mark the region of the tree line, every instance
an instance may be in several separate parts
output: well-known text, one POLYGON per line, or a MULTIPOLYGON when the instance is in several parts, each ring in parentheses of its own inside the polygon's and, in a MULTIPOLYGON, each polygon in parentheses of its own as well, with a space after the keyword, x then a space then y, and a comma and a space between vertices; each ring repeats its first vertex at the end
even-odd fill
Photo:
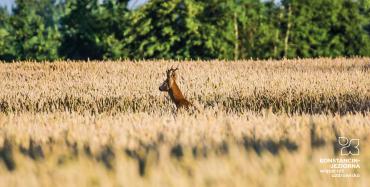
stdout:
POLYGON ((0 61, 26 60, 87 59, 241 59, 269 59, 319 57, 358 56, 370 56, 370 2, 366 0, 282 0, 278 2, 263 0, 150 0, 141 7, 128 7, 128 0, 63 0, 17 0, 10 14, 5 7, 0 8, 0 61))

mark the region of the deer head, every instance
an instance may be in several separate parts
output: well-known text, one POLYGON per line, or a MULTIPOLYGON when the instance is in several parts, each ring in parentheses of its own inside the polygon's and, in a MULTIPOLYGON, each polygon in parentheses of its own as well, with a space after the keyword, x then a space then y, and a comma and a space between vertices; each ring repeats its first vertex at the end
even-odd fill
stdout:
POLYGON ((175 68, 175 69, 171 67, 171 68, 166 71, 166 78, 162 84, 160 85, 159 90, 163 92, 167 92, 172 88, 175 83, 176 79, 176 72, 178 69, 179 68, 175 68))

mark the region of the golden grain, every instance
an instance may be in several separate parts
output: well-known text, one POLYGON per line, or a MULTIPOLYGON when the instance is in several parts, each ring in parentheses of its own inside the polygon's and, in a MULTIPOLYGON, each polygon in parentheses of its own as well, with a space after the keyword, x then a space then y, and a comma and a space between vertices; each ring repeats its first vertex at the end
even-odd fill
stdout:
POLYGON ((214 186, 365 186, 370 183, 370 138, 370 75, 364 67, 369 66, 370 58, 336 59, 313 59, 273 61, 205 61, 179 62, 175 61, 69 62, 42 63, 24 62, 0 65, 0 151, 0 186, 214 186), (361 174, 360 178, 335 179, 319 171, 328 167, 320 163, 320 158, 347 158, 340 155, 337 141, 340 136, 360 139, 360 155, 355 157, 361 160, 359 169, 349 169, 345 171, 361 174), (173 107, 166 95, 159 92, 158 87, 164 78, 164 70, 173 65, 179 65, 179 85, 188 99, 205 108, 201 113, 193 115, 185 113, 172 114, 173 107))

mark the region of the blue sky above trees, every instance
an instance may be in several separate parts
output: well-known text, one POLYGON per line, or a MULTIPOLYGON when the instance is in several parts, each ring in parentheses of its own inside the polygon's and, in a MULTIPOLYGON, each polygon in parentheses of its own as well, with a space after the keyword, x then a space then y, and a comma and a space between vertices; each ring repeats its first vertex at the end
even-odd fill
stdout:
MULTIPOLYGON (((12 6, 14 5, 15 0, 0 0, 0 6, 6 6, 10 12, 12 6)), ((129 5, 127 6, 131 7, 135 7, 140 5, 148 1, 149 0, 130 0, 129 5)), ((101 1, 103 0, 99 0, 101 1)))
POLYGON ((7 6, 10 11, 10 9, 11 5, 14 4, 14 0, 1 0, 0 2, 0 6, 7 6))
MULTIPOLYGON (((15 0, 0 0, 0 6, 6 6, 10 12, 12 6, 14 5, 15 0)), ((132 7, 140 6, 141 5, 148 1, 149 0, 130 0, 128 6, 129 7, 131 8, 132 7)), ((275 0, 275 2, 280 2, 280 0, 275 0)), ((99 0, 102 1, 104 0, 99 0)))

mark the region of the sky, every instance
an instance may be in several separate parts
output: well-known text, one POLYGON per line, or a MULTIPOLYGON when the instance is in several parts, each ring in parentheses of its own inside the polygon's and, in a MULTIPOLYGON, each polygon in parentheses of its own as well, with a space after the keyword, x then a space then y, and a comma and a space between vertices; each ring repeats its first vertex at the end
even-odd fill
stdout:
MULTIPOLYGON (((148 1, 149 0, 130 0, 128 4, 128 6, 130 9, 133 5, 135 7, 140 5, 148 1)), ((7 7, 10 12, 12 5, 13 5, 15 0, 0 0, 0 6, 7 6, 7 7)), ((280 0, 276 0, 275 2, 280 2, 280 0)), ((104 0, 99 0, 102 1, 104 0)))
MULTIPOLYGON (((12 5, 13 5, 15 0, 0 0, 0 6, 6 6, 10 12, 12 5)), ((129 7, 134 6, 138 6, 146 2, 148 0, 130 0, 129 4, 128 5, 129 7)))
POLYGON ((14 2, 14 0, 0 0, 0 6, 7 6, 8 8, 9 11, 11 6, 14 2))

